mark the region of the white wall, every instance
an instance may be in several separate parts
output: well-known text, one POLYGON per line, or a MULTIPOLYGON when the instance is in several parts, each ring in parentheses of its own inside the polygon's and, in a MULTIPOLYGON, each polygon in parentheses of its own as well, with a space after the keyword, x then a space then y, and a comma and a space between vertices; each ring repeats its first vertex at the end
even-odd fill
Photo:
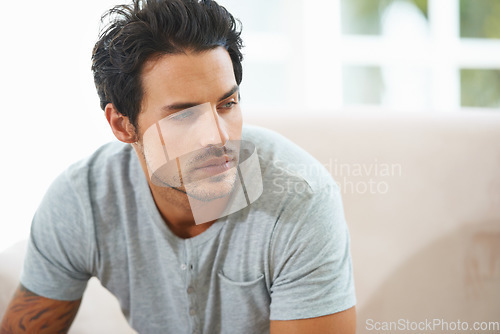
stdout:
MULTIPOLYGON (((450 111, 458 108, 458 65, 477 67, 499 68, 500 41, 457 41, 457 0, 429 0, 431 15, 431 38, 401 48, 403 37, 391 38, 389 31, 385 38, 360 36, 342 36, 340 30, 340 0, 219 0, 243 23, 244 55, 244 77, 241 89, 243 112, 261 116, 272 110, 274 116, 306 115, 322 115, 343 109, 349 111, 349 106, 344 99, 343 90, 351 86, 356 95, 364 81, 347 74, 353 85, 346 84, 345 65, 390 67, 396 63, 404 64, 406 72, 397 67, 395 72, 386 71, 382 105, 401 111, 421 110, 450 111), (420 81, 408 80, 405 74, 420 73, 420 81), (454 48, 445 53, 435 45, 454 48), (415 91, 422 95, 406 96, 407 91, 415 91), (434 84, 429 88, 429 77, 434 84), (421 71, 422 67, 432 72, 421 71)), ((83 2, 56 0, 45 2, 36 0, 2 2, 0 65, 2 64, 0 99, 3 142, 0 170, 0 251, 28 235, 31 219, 45 191, 54 178, 70 164, 88 155, 104 143, 114 139, 100 109, 90 69, 91 50, 97 38, 100 16, 121 0, 88 0, 83 2)), ((368 90, 381 89, 370 84, 368 90)))
POLYGON ((0 252, 20 240, 27 238, 32 218, 45 192, 53 179, 69 165, 88 155, 102 144, 114 139, 100 108, 90 69, 91 52, 98 35, 100 17, 108 9, 123 2, 118 0, 54 1, 23 0, 2 2, 0 65, 2 63, 2 73, 0 77, 0 107, 2 119, 2 157, 0 165, 0 252))
POLYGON ((30 0, 2 2, 0 63, 2 64, 0 105, 2 118, 2 157, 0 168, 0 251, 19 240, 27 237, 32 217, 42 197, 52 180, 71 163, 89 154, 103 143, 113 139, 99 106, 90 69, 91 50, 97 36, 99 18, 102 12, 116 1, 111 0, 73 1, 54 0, 49 2, 30 0))
MULTIPOLYGON (((56 0, 50 1, 27 0, 22 1, 7 1, 2 4, 2 17, 0 21, 1 41, 0 62, 2 69, 0 84, 3 145, 0 172, 0 252, 20 240, 27 238, 32 217, 50 183, 70 164, 88 155, 104 143, 114 139, 100 108, 90 69, 91 52, 98 35, 100 17, 108 9, 123 2, 116 0, 88 0, 83 2, 56 0)), ((272 93, 260 86, 248 87, 253 93, 245 96, 245 101, 258 100, 263 96, 272 96, 262 105, 269 110, 269 101, 273 100, 272 93)), ((244 49, 249 58, 259 62, 259 47, 244 49)), ((236 1, 219 1, 232 10, 236 1)), ((250 23, 251 15, 246 15, 245 19, 249 26, 258 26, 258 23, 250 23)), ((289 69, 289 63, 282 66, 284 71, 289 69)), ((275 61, 283 63, 283 58, 278 57, 275 61)), ((264 57, 272 57, 269 52, 265 52, 264 57)), ((272 39, 268 39, 268 44, 274 45, 272 39)), ((262 17, 256 11, 253 16, 262 17)), ((252 77, 252 71, 246 75, 252 77)))

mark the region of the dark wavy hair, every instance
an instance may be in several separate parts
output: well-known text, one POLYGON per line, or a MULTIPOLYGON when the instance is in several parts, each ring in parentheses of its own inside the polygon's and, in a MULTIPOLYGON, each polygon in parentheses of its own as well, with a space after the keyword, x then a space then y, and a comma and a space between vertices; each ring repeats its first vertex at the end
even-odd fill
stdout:
POLYGON ((108 19, 109 23, 101 31, 92 53, 92 70, 101 108, 104 110, 108 103, 112 103, 122 115, 129 117, 131 122, 137 130, 137 118, 140 112, 143 93, 140 76, 144 63, 152 57, 167 54, 178 54, 189 50, 200 52, 213 49, 220 46, 224 47, 230 55, 237 84, 242 83, 242 57, 241 22, 236 19, 223 7, 211 0, 134 0, 131 4, 115 6, 102 16, 101 21, 108 19))

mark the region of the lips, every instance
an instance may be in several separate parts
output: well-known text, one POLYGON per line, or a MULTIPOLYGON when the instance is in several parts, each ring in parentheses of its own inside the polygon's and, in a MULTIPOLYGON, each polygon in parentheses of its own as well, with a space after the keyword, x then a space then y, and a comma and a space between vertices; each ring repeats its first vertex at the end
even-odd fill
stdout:
POLYGON ((229 161, 230 161, 228 157, 226 156, 221 156, 223 157, 215 158, 211 159, 196 167, 196 169, 199 169, 214 166, 218 166, 223 165, 229 161))
POLYGON ((206 161, 201 164, 195 168, 195 171, 208 172, 206 173, 214 174, 223 172, 228 170, 233 167, 235 161, 234 158, 230 159, 230 158, 226 156, 221 156, 223 157, 214 158, 206 161))

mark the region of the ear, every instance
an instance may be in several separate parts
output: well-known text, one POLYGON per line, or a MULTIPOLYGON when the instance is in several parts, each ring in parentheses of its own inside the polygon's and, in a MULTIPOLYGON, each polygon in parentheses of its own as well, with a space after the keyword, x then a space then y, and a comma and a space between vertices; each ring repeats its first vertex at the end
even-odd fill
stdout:
POLYGON ((115 137, 119 140, 126 143, 133 143, 137 141, 137 135, 136 137, 135 127, 131 123, 128 117, 121 114, 112 103, 108 103, 105 108, 105 115, 115 137))

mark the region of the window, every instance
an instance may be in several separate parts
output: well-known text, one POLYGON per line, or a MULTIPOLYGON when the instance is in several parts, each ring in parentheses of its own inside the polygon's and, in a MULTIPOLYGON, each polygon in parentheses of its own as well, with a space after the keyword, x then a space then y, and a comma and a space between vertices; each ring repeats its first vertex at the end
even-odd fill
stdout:
POLYGON ((323 113, 335 110, 365 107, 398 111, 454 111, 464 107, 499 108, 500 84, 500 0, 289 0, 244 2, 235 0, 219 1, 243 21, 246 46, 245 72, 242 90, 245 105, 256 112, 266 113, 272 108, 274 112, 299 113, 306 109, 311 113, 323 113))

